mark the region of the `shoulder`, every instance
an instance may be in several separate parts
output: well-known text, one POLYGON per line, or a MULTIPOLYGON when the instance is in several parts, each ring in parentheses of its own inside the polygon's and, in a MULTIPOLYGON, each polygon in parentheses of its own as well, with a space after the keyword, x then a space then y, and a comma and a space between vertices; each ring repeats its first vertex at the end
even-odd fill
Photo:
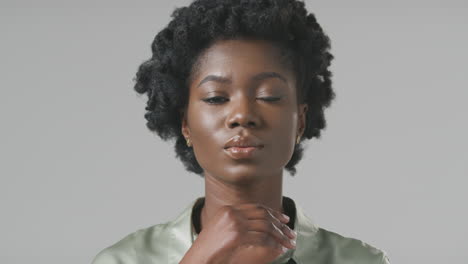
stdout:
POLYGON ((319 238, 320 242, 318 246, 320 247, 319 251, 326 252, 327 258, 331 258, 333 259, 332 263, 343 263, 378 264, 390 264, 389 259, 385 251, 356 238, 347 237, 323 228, 319 228, 317 234, 319 238))
POLYGON ((163 223, 140 229, 130 234, 129 234, 110 246, 100 251, 93 259, 92 264, 138 264, 138 256, 140 256, 147 251, 155 247, 149 244, 156 242, 155 238, 162 238, 162 232, 166 229, 167 223, 163 223))

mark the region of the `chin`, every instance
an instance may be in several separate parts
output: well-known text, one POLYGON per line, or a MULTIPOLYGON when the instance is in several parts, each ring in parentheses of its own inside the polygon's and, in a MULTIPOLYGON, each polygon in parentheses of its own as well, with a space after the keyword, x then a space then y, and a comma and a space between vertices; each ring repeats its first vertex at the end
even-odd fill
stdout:
POLYGON ((243 185, 250 184, 263 178, 267 174, 265 170, 258 169, 258 166, 251 166, 240 165, 236 166, 233 166, 225 169, 222 173, 223 180, 229 182, 233 184, 239 184, 243 185))

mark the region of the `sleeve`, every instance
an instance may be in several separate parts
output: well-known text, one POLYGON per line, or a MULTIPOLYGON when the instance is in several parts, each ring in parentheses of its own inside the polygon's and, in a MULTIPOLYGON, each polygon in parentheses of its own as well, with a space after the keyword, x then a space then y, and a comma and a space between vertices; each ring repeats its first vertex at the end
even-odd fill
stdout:
POLYGON ((124 264, 124 263, 120 261, 112 254, 107 250, 103 250, 97 254, 93 260, 91 264, 124 264))
POLYGON ((390 264, 390 261, 388 255, 384 252, 383 251, 382 257, 381 264, 390 264))
POLYGON ((135 232, 126 236, 122 239, 112 245, 101 250, 93 259, 91 264, 138 264, 136 251, 135 246, 135 241, 139 232, 135 232))

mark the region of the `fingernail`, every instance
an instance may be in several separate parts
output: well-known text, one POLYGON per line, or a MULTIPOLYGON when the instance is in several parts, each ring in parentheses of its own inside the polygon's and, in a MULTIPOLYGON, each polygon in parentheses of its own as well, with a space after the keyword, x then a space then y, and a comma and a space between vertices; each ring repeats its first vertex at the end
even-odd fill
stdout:
POLYGON ((289 221, 290 219, 290 217, 284 214, 282 214, 283 218, 284 218, 289 221))
POLYGON ((290 240, 291 244, 294 246, 296 246, 296 241, 294 240, 290 240))
POLYGON ((282 249, 283 253, 286 253, 288 250, 288 248, 287 248, 283 246, 282 245, 282 249))
POLYGON ((293 230, 291 230, 292 235, 295 237, 297 237, 297 233, 293 230))

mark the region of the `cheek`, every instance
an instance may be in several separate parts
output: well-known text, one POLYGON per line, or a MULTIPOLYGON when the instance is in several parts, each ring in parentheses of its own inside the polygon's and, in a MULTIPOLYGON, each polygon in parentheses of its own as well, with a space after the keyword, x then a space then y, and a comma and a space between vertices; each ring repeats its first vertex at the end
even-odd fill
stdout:
POLYGON ((223 122, 220 111, 215 111, 208 109, 199 108, 197 109, 192 109, 191 114, 189 117, 191 137, 193 144, 193 149, 197 160, 201 167, 205 168, 213 161, 214 157, 218 157, 223 149, 225 138, 223 138, 222 129, 223 122))
POLYGON ((272 121, 272 125, 271 129, 272 133, 271 146, 273 155, 277 162, 283 166, 289 161, 292 156, 294 150, 296 137, 297 123, 297 114, 287 114, 279 115, 278 118, 272 121))
POLYGON ((273 116, 275 117, 268 121, 271 131, 271 133, 280 138, 282 142, 288 142, 289 139, 293 139, 295 135, 297 128, 298 123, 297 122, 297 112, 284 110, 286 111, 280 111, 273 116))
POLYGON ((214 111, 210 109, 199 108, 191 110, 190 123, 190 129, 192 133, 193 140, 208 141, 213 135, 213 133, 220 130, 220 126, 222 126, 220 111, 214 111))

